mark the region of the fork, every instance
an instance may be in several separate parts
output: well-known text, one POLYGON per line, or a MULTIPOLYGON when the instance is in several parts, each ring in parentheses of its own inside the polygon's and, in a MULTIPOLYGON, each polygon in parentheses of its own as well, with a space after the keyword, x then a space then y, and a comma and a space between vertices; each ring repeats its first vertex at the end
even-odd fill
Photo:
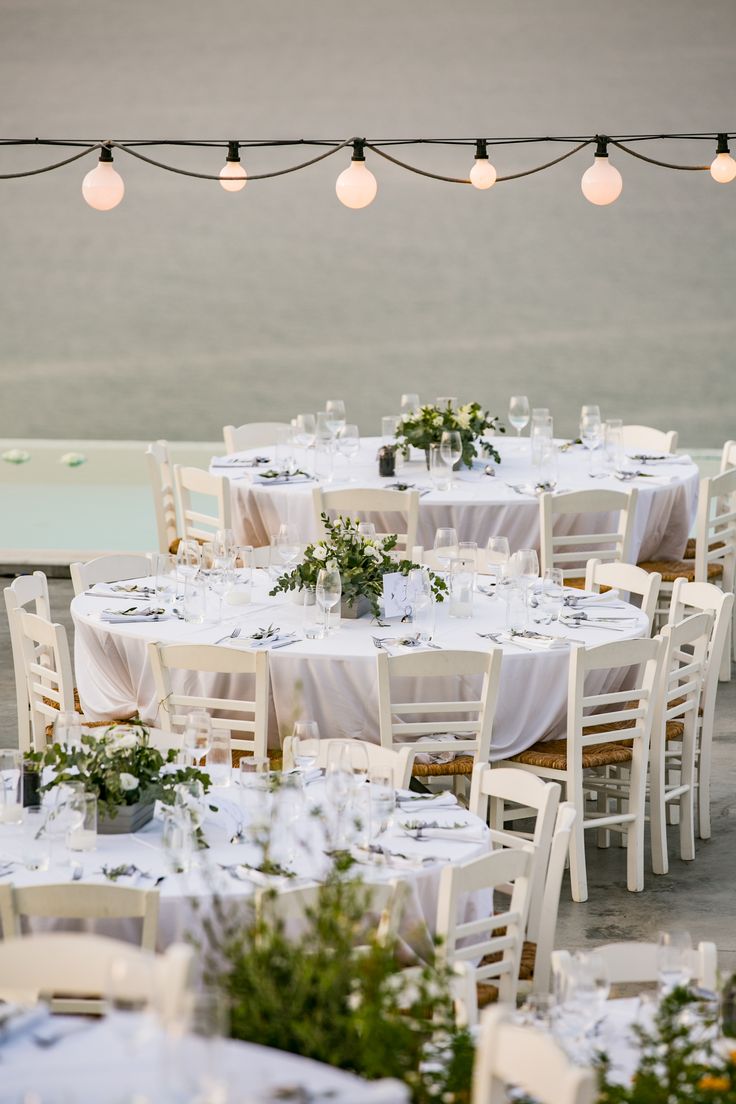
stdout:
POLYGON ((228 640, 233 639, 237 639, 241 635, 242 629, 240 626, 236 626, 232 631, 214 642, 216 646, 217 645, 223 643, 228 640))

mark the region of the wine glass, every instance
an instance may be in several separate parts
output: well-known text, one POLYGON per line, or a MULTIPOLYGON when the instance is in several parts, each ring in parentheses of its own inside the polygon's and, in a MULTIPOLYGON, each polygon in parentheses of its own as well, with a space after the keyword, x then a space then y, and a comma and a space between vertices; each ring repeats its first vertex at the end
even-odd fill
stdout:
MULTIPOLYGON (((459 431, 449 430, 443 430, 440 442, 440 453, 443 460, 452 474, 455 465, 462 457, 462 439, 459 431)), ((451 473, 450 482, 451 489, 454 485, 454 480, 451 473)))
POLYGON ((177 561, 175 557, 169 553, 155 553, 153 559, 153 573, 157 604, 165 609, 170 609, 176 594, 176 583, 177 561))
POLYGON ((82 750, 82 744, 81 715, 75 712, 65 712, 61 711, 55 716, 53 724, 53 742, 59 744, 68 752, 82 750))
POLYGON ((294 726, 292 738, 292 745, 294 762, 297 769, 306 773, 315 767, 318 761, 317 742, 320 738, 319 729, 316 721, 297 721, 294 726))
POLYGON ((375 771, 370 774, 370 790, 372 834, 375 838, 387 831, 391 824, 394 815, 396 798, 392 775, 388 773, 375 771))
POLYGON ((316 414, 315 437, 315 475, 317 475, 317 463, 318 453, 325 453, 327 460, 327 466, 326 481, 331 483, 333 475, 333 451, 332 447, 334 435, 330 425, 330 417, 326 411, 321 411, 316 414))
POLYGON ((369 521, 360 521, 358 525, 358 531, 359 533, 365 541, 373 541, 376 537, 376 528, 374 523, 369 521))
MULTIPOLYGON (((344 424, 337 434, 336 443, 338 451, 345 457, 348 463, 348 474, 350 471, 350 463, 352 458, 357 455, 360 447, 360 439, 358 426, 354 424, 344 424)), ((346 482, 353 482, 352 478, 349 474, 346 482)))
POLYGON ((536 550, 532 549, 521 549, 515 555, 517 566, 518 577, 522 580, 528 590, 539 577, 539 559, 536 550))
POLYGON ((316 438, 316 419, 314 414, 310 413, 303 413, 297 415, 294 421, 294 427, 293 440, 296 447, 301 447, 304 451, 304 467, 308 470, 307 452, 314 445, 316 438))
POLYGON ((391 446, 396 444, 396 435, 400 421, 400 417, 393 415, 389 415, 381 417, 381 429, 382 443, 387 446, 391 446))
POLYGON ((297 560, 301 550, 300 535, 297 526, 289 523, 281 523, 276 537, 275 544, 278 557, 283 564, 287 568, 297 560))
POLYGON ((192 761, 192 765, 196 766, 208 754, 211 744, 212 729, 211 718, 207 712, 202 710, 189 713, 182 735, 182 746, 189 755, 192 761))
POLYGON ((336 740, 331 743, 329 748, 325 781, 325 789, 327 798, 334 813, 334 825, 333 846, 336 850, 342 843, 342 821, 353 787, 352 761, 349 747, 346 741, 336 740))
POLYGON ((581 407, 581 420, 586 417, 591 416, 597 417, 600 421, 601 416, 599 404, 586 404, 581 407))
POLYGON ((318 573, 315 591, 316 602, 323 614, 323 624, 322 637, 329 635, 330 627, 330 614, 332 609, 340 603, 342 592, 342 585, 339 570, 335 567, 330 568, 326 567, 321 569, 318 573))
POLYGON ((213 538, 214 556, 217 560, 227 560, 234 557, 236 547, 236 543, 234 530, 230 528, 216 530, 213 538))
POLYGON ((458 540, 457 531, 451 527, 441 527, 436 530, 434 541, 434 550, 436 558, 441 567, 445 572, 449 571, 449 564, 451 559, 457 555, 458 549, 458 540))
POLYGON ((510 400, 508 417, 510 424, 517 430, 517 440, 520 441, 521 433, 529 422, 530 418, 530 408, 529 401, 527 396, 522 395, 520 396, 512 396, 510 400))
POLYGON ((401 406, 401 414, 412 416, 417 412, 420 406, 420 401, 418 393, 406 393, 401 395, 400 408, 401 406))
POLYGON ((344 401, 340 399, 331 399, 326 402, 325 406, 326 420, 326 424, 334 439, 346 423, 346 414, 344 401))
POLYGON ((687 985, 692 978, 692 943, 690 933, 684 930, 660 931, 658 942, 657 961, 658 981, 661 994, 665 995, 677 987, 687 985))
POLYGON ((591 413, 581 417, 580 426, 580 436, 584 446, 589 453, 589 464, 592 472, 592 453, 600 446, 602 437, 602 426, 599 414, 591 413))
POLYGON ((564 586, 563 571, 558 568, 549 568, 545 570, 542 582, 536 597, 536 605, 539 611, 539 617, 534 619, 540 623, 549 624, 558 618, 563 605, 564 586))
POLYGON ((486 568, 490 574, 498 574, 499 566, 508 562, 510 555, 510 548, 508 538, 502 536, 498 537, 490 537, 487 542, 485 553, 486 568))
POLYGON ((411 569, 407 577, 407 599, 412 609, 412 622, 421 641, 431 641, 434 634, 434 601, 428 569, 422 567, 411 569))

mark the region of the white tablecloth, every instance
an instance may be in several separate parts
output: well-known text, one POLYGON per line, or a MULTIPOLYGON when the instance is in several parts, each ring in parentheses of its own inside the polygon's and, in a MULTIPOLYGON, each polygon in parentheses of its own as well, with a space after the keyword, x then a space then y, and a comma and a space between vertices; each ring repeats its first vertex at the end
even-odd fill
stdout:
MULTIPOLYGON (((247 647, 247 634, 271 623, 303 635, 304 619, 315 616, 282 595, 269 600, 266 574, 258 571, 252 606, 227 607, 232 620, 216 625, 190 625, 176 619, 147 624, 104 624, 100 619, 101 608, 116 604, 94 597, 76 596, 71 607, 75 625, 75 660, 77 683, 84 710, 91 719, 110 719, 139 712, 150 725, 160 722, 160 710, 146 651, 147 641, 213 643, 237 624, 243 627, 241 638, 228 646, 247 647)), ((376 649, 371 637, 395 635, 398 626, 380 629, 369 617, 353 621, 343 620, 338 631, 324 639, 300 641, 269 653, 273 700, 270 727, 271 746, 278 746, 278 738, 290 735, 295 716, 317 720, 322 737, 355 736, 378 743, 376 649)), ((519 753, 546 736, 563 735, 566 720, 569 649, 530 652, 506 643, 491 749, 491 761, 519 753)), ((505 628, 505 608, 500 600, 477 593, 472 620, 450 619, 447 602, 438 605, 436 643, 447 648, 484 650, 495 645, 476 634, 505 628)), ((646 634, 646 620, 634 607, 612 611, 612 615, 636 615, 638 620, 611 627, 569 628, 554 624, 549 630, 575 642, 592 645, 646 634)), ((236 676, 200 675, 195 684, 189 679, 186 692, 223 697, 244 696, 248 687, 236 676)), ((618 679, 599 672, 594 693, 619 688, 618 679)), ((437 693, 458 693, 458 686, 437 686, 437 693)), ((459 692, 469 695, 473 680, 464 680, 459 692)), ((175 689, 183 688, 174 676, 175 689)))
MULTIPOLYGON (((455 526, 461 540, 473 540, 483 547, 490 536, 507 536, 512 552, 520 548, 539 548, 538 502, 534 496, 521 496, 506 484, 534 484, 540 473, 531 466, 528 439, 519 442, 496 438, 493 442, 502 457, 494 478, 484 474, 485 461, 476 470, 456 472, 454 489, 442 492, 434 491, 423 459, 403 462, 396 478, 379 478, 376 452, 381 443, 379 438, 363 438, 359 454, 348 466, 355 488, 388 487, 398 478, 430 492, 421 496, 417 544, 431 549, 437 527, 455 526)), ((626 484, 612 477, 590 479, 588 452, 579 445, 559 455, 559 490, 637 488, 638 494, 632 553, 633 561, 681 558, 697 507, 699 472, 694 462, 640 465, 651 475, 626 484)), ((253 483, 250 470, 217 466, 211 469, 215 474, 226 475, 231 482, 234 532, 241 543, 265 546, 283 521, 297 525, 303 541, 311 541, 319 536, 312 508, 312 483, 271 486, 253 483)), ((558 533, 591 532, 589 516, 578 525, 563 518, 558 533)), ((346 487, 347 461, 338 455, 332 487, 346 487)), ((610 531, 611 515, 602 515, 593 523, 597 531, 610 531)), ((388 516, 377 522, 383 532, 396 531, 396 520, 388 516)), ((237 454, 240 458, 267 454, 273 463, 275 450, 264 449, 237 454)))

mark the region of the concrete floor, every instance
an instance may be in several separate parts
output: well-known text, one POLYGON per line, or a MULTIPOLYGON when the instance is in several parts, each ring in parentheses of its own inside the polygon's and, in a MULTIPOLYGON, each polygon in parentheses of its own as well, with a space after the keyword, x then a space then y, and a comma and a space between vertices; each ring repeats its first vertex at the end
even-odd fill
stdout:
MULTIPOLYGON (((713 765, 713 835, 709 841, 697 841, 695 862, 685 863, 676 858, 677 828, 670 828, 670 873, 665 876, 654 876, 647 867, 645 890, 639 894, 628 893, 625 884, 625 851, 616 845, 607 850, 597 849, 591 832, 587 847, 590 899, 582 905, 570 901, 568 880, 564 880, 556 946, 573 949, 611 940, 653 940, 661 928, 687 928, 695 940, 712 940, 719 946, 719 961, 723 969, 736 969, 736 751, 736 679, 719 687, 713 765)), ((0 747, 16 745, 14 681, 6 618, 0 616, 0 747)), ((50 579, 52 616, 72 632, 69 608, 72 592, 70 580, 50 579)))

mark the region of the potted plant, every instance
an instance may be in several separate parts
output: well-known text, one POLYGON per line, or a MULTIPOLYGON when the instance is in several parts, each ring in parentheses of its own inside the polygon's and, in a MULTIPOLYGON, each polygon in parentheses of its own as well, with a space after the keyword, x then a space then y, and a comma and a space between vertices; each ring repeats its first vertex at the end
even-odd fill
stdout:
POLYGON ((478 454, 476 444, 481 448, 482 453, 500 463, 500 455, 491 443, 481 440, 483 434, 489 431, 505 433, 505 428, 496 416, 491 416, 488 411, 484 411, 477 401, 456 407, 449 402, 445 406, 423 405, 414 412, 401 417, 396 433, 398 444, 405 458, 408 458, 411 447, 424 450, 428 469, 430 446, 440 443, 443 431, 457 431, 460 435, 462 446, 462 455, 456 466, 472 467, 473 460, 478 454))
MULTIPOLYGON (((334 566, 339 570, 342 584, 342 617, 357 617, 370 610, 376 618, 380 615, 379 600, 383 593, 383 575, 396 571, 405 575, 418 566, 409 559, 396 559, 392 553, 397 543, 397 535, 369 539, 360 533, 358 520, 340 517, 333 521, 327 514, 321 514, 326 533, 325 538, 306 547, 302 561, 292 571, 281 576, 270 593, 314 590, 320 570, 326 566, 334 566)), ((433 594, 437 601, 442 601, 447 591, 447 583, 441 578, 430 571, 433 594)))

